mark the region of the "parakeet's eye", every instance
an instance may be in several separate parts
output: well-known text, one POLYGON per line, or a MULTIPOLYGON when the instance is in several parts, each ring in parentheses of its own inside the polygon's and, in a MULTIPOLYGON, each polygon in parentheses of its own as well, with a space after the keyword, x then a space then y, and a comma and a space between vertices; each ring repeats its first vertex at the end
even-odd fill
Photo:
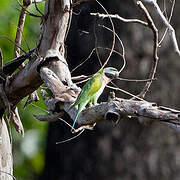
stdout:
POLYGON ((105 71, 105 76, 106 76, 111 79, 115 78, 114 77, 114 74, 108 73, 109 72, 106 73, 105 71))

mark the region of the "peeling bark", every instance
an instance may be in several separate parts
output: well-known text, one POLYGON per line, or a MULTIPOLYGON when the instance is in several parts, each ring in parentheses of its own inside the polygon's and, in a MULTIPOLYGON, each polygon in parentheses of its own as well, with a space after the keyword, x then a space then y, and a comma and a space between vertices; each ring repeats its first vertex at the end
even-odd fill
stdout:
POLYGON ((2 117, 0 124, 0 179, 3 180, 13 180, 13 164, 12 153, 12 149, 9 136, 8 130, 5 122, 3 118, 2 117))
MULTIPOLYGON (((71 75, 65 58, 64 57, 65 50, 64 49, 64 43, 70 15, 70 11, 63 9, 68 6, 66 6, 67 2, 65 1, 47 1, 46 3, 45 12, 45 16, 43 20, 41 31, 41 38, 39 42, 38 48, 39 54, 43 57, 46 63, 48 60, 48 68, 52 70, 58 77, 60 81, 69 86, 73 84, 71 80, 71 75)), ((70 5, 70 0, 69 3, 70 5)))

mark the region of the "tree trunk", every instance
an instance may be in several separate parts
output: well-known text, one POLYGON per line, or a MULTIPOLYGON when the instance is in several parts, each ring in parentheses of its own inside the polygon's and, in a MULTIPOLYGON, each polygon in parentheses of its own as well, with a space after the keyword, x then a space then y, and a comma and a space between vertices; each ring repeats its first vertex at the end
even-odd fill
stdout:
POLYGON ((0 179, 3 180, 12 180, 13 178, 13 164, 12 149, 12 145, 11 145, 9 133, 5 122, 3 118, 2 117, 0 124, 0 179))

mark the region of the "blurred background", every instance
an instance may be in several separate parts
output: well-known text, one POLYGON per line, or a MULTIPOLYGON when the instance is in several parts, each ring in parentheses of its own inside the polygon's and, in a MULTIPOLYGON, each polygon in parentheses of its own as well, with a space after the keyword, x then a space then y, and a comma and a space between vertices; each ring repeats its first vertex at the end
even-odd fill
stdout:
MULTIPOLYGON (((33 114, 44 114, 45 107, 42 101, 33 104, 43 109, 29 105, 24 111, 23 107, 25 99, 19 104, 20 115, 25 129, 25 136, 23 139, 12 127, 14 166, 14 175, 19 180, 94 180, 98 179, 111 180, 170 180, 179 180, 180 176, 180 135, 168 127, 157 123, 150 126, 146 127, 138 123, 137 119, 123 119, 118 125, 111 122, 103 122, 98 124, 93 131, 85 131, 81 136, 74 140, 64 144, 56 145, 56 142, 72 137, 72 135, 69 128, 61 122, 49 123, 43 123, 33 118, 33 114)), ((112 33, 98 25, 104 25, 111 28, 111 25, 108 19, 101 19, 95 18, 89 15, 90 12, 99 12, 104 13, 101 7, 94 1, 89 1, 78 6, 73 9, 73 15, 71 27, 66 41, 67 51, 67 60, 71 71, 88 57, 90 53, 96 44, 101 47, 106 47, 110 48, 112 45, 112 33)), ((121 75, 122 78, 136 79, 144 79, 148 78, 152 60, 153 33, 147 28, 145 28, 138 24, 126 24, 114 19, 116 32, 124 43, 127 64, 121 75)), ((159 105, 180 109, 180 85, 179 81, 180 59, 173 51, 172 45, 167 34, 163 41, 159 50, 159 62, 156 76, 157 80, 154 81, 145 99, 148 101, 155 102, 159 105)), ((0 36, 5 35, 14 41, 19 15, 19 7, 17 1, 11 0, 7 1, 1 0, 0 5, 0 36)), ((114 0, 112 1, 104 0, 100 1, 110 14, 118 14, 123 17, 128 18, 137 18, 144 19, 143 14, 132 0, 114 0)), ((40 31, 40 19, 33 17, 27 16, 24 30, 22 48, 25 50, 35 47, 39 37, 40 31)), ((94 52, 90 59, 83 65, 72 72, 72 76, 77 76, 82 74, 89 75, 96 72, 100 67, 97 57, 94 52)), ((139 93, 145 84, 141 82, 118 81, 114 81, 120 88, 136 95, 139 93)), ((13 44, 6 39, 0 39, 0 46, 2 49, 5 61, 6 63, 13 58, 13 44)), ((176 31, 177 39, 180 45, 180 19, 178 18, 178 12, 180 4, 177 0, 171 22, 176 31)), ((159 0, 158 3, 165 14, 169 17, 172 5, 172 1, 168 0, 159 0)), ((158 19, 151 7, 148 7, 159 31, 160 40, 166 30, 163 25, 158 19)), ((120 69, 123 63, 122 58, 114 53, 108 64, 120 69)), ((98 51, 102 62, 106 60, 108 53, 106 49, 102 49, 98 51)), ((98 101, 106 101, 111 90, 107 88, 98 101)), ((130 98, 126 93, 115 92, 117 97, 130 98)), ((117 39, 115 46, 116 51, 122 52, 122 48, 117 39)), ((34 5, 31 5, 28 10, 37 14, 34 5)), ((67 115, 62 118, 70 122, 73 122, 67 115)), ((37 6, 43 11, 44 2, 37 6)))

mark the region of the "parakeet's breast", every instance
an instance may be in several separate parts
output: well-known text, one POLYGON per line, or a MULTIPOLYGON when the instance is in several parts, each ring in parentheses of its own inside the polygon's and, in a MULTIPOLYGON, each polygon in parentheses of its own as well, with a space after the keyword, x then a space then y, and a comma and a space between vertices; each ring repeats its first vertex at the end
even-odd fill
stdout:
POLYGON ((91 83, 91 87, 90 90, 92 94, 97 93, 95 92, 99 91, 102 86, 102 80, 101 76, 95 76, 92 84, 91 83))
POLYGON ((105 84, 103 80, 101 83, 101 86, 98 91, 94 94, 94 98, 96 99, 100 98, 99 97, 102 93, 104 89, 106 84, 105 84))

